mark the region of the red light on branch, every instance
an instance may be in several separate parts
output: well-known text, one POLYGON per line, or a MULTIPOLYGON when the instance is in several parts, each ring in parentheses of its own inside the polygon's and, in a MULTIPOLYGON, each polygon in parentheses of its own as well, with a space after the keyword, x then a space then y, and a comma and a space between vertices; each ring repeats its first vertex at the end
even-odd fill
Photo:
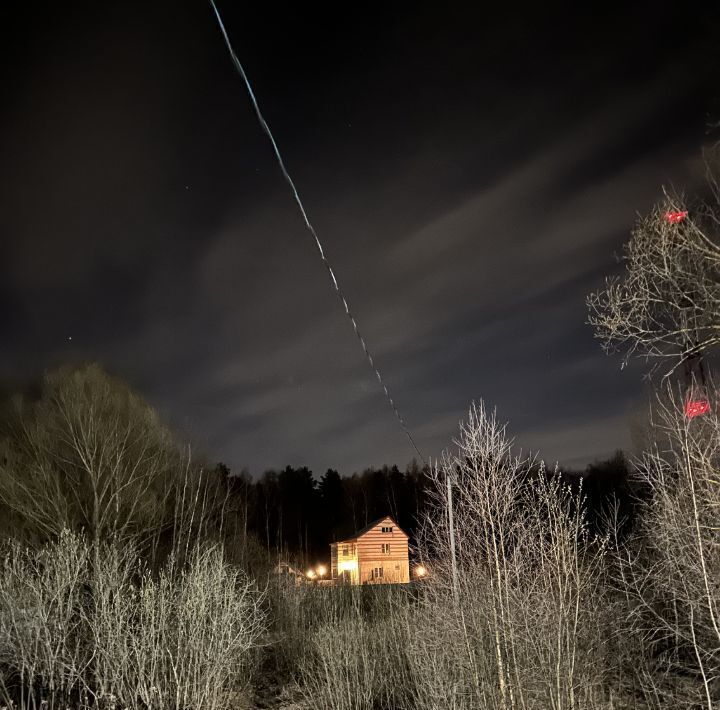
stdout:
POLYGON ((708 400, 703 399, 701 400, 687 400, 685 407, 685 413, 688 418, 692 418, 704 415, 710 412, 710 404, 708 400))
POLYGON ((665 213, 665 220, 671 224, 676 224, 684 221, 688 214, 688 211, 669 211, 665 213))

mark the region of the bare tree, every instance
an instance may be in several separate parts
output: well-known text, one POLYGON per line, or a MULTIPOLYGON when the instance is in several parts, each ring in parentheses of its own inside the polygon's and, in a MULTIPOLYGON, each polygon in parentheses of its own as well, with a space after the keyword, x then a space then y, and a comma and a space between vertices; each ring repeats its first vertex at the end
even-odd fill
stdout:
POLYGON ((170 527, 178 516, 177 500, 195 500, 197 485, 188 486, 188 480, 198 478, 190 469, 189 456, 184 456, 152 408, 125 385, 107 375, 96 364, 77 370, 62 369, 45 377, 40 398, 34 401, 17 398, 0 439, 0 502, 15 514, 39 538, 57 537, 63 529, 85 530, 95 541, 112 538, 120 543, 132 539, 142 544, 162 529, 170 527))
POLYGON ((624 364, 634 355, 653 360, 667 372, 671 372, 681 363, 706 353, 720 342, 720 192, 712 172, 708 167, 711 200, 689 211, 683 199, 666 193, 664 198, 649 214, 638 221, 622 257, 625 267, 624 275, 607 279, 605 288, 588 296, 589 320, 606 350, 623 349, 625 353, 624 364))

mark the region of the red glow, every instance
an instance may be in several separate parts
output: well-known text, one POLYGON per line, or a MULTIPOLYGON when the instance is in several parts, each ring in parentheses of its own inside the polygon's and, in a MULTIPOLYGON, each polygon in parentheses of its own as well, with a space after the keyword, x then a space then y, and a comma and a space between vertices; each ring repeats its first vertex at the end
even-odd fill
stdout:
POLYGON ((665 213, 665 218, 668 222, 672 224, 676 224, 682 222, 687 217, 688 211, 669 211, 665 213))
POLYGON ((708 400, 703 399, 701 400, 687 400, 685 407, 685 413, 688 418, 692 418, 710 413, 710 404, 708 400))

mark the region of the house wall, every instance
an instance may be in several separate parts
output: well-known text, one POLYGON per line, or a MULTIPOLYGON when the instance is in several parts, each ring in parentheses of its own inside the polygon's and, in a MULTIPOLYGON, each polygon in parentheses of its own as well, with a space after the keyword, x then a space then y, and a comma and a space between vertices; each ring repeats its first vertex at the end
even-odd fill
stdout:
POLYGON ((357 584, 359 583, 359 566, 356 546, 354 542, 347 541, 347 542, 332 543, 331 548, 331 571, 332 579, 357 584))
POLYGON ((337 544, 331 544, 331 561, 330 568, 331 572, 330 577, 332 579, 336 579, 338 570, 337 569, 338 559, 337 548, 337 544))

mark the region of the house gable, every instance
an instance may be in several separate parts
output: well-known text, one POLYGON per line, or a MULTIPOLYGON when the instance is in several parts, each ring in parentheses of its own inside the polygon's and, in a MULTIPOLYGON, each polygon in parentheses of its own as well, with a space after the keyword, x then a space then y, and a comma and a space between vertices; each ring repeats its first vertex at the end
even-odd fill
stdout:
POLYGON ((350 537, 337 543, 340 544, 351 542, 357 542, 360 538, 373 532, 377 528, 382 528, 387 527, 392 528, 391 534, 399 537, 403 537, 407 540, 408 536, 391 516, 385 516, 370 523, 356 532, 350 537))

